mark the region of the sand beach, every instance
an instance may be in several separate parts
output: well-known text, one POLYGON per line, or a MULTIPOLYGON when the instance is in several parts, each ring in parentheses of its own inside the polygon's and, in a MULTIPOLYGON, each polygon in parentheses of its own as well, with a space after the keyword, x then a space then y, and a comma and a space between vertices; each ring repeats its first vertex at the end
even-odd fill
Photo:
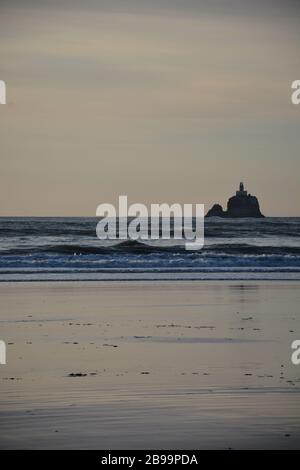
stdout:
POLYGON ((0 447, 15 449, 77 449, 132 449, 274 448, 283 449, 300 447, 300 369, 291 362, 291 343, 299 334, 299 281, 217 281, 123 282, 54 282, 0 283, 1 314, 0 319, 1 336, 7 343, 7 365, 0 367, 0 447))

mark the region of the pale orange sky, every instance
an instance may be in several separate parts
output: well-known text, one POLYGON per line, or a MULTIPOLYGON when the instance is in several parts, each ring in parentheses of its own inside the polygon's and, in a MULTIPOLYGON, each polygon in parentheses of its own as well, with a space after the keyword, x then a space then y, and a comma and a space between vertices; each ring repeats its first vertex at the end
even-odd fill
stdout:
POLYGON ((291 82, 300 78, 300 10, 297 2, 224 0, 148 1, 144 0, 74 1, 0 0, 0 78, 7 84, 7 105, 0 105, 1 170, 0 175, 0 215, 66 215, 95 215, 96 206, 103 202, 116 203, 120 194, 128 195, 129 203, 176 202, 205 203, 207 211, 215 201, 224 205, 242 179, 249 191, 260 198, 262 212, 267 215, 300 215, 300 108, 291 104, 291 82))

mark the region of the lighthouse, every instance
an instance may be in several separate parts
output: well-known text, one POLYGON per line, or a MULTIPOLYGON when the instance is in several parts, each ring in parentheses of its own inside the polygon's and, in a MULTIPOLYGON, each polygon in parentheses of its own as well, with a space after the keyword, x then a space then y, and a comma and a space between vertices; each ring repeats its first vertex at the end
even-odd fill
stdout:
POLYGON ((247 196, 247 192, 248 191, 244 190, 244 186, 243 182, 240 182, 239 189, 240 190, 236 191, 236 196, 247 196))

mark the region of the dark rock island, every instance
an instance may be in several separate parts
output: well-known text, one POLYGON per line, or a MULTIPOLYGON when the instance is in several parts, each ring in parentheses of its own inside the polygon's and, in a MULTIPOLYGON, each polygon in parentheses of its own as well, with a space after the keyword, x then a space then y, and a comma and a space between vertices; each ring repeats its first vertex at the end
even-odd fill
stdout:
POLYGON ((227 211, 224 211, 220 204, 214 204, 212 208, 208 212, 205 217, 216 217, 239 218, 249 217, 252 218, 260 218, 265 216, 260 212, 259 202, 257 198, 249 194, 244 189, 244 185, 241 181, 240 186, 238 191, 236 191, 236 195, 228 199, 227 206, 227 211))

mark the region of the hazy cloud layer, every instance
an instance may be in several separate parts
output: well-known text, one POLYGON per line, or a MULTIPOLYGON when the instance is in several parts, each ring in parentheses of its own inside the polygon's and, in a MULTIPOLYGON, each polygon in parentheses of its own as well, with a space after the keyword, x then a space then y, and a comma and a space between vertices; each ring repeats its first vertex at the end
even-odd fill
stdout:
POLYGON ((224 203, 241 178, 245 179, 250 191, 259 195, 263 202, 263 212, 275 215, 299 215, 299 192, 300 109, 292 106, 290 100, 290 83, 300 76, 300 28, 299 1, 279 2, 275 1, 245 2, 235 0, 209 1, 84 1, 5 1, 1 2, 0 78, 6 81, 8 89, 8 105, 0 108, 1 142, 0 215, 93 215, 97 204, 104 201, 114 201, 123 193, 140 202, 172 201, 212 203, 216 200, 224 203), (290 188, 280 195, 277 186, 290 188))

